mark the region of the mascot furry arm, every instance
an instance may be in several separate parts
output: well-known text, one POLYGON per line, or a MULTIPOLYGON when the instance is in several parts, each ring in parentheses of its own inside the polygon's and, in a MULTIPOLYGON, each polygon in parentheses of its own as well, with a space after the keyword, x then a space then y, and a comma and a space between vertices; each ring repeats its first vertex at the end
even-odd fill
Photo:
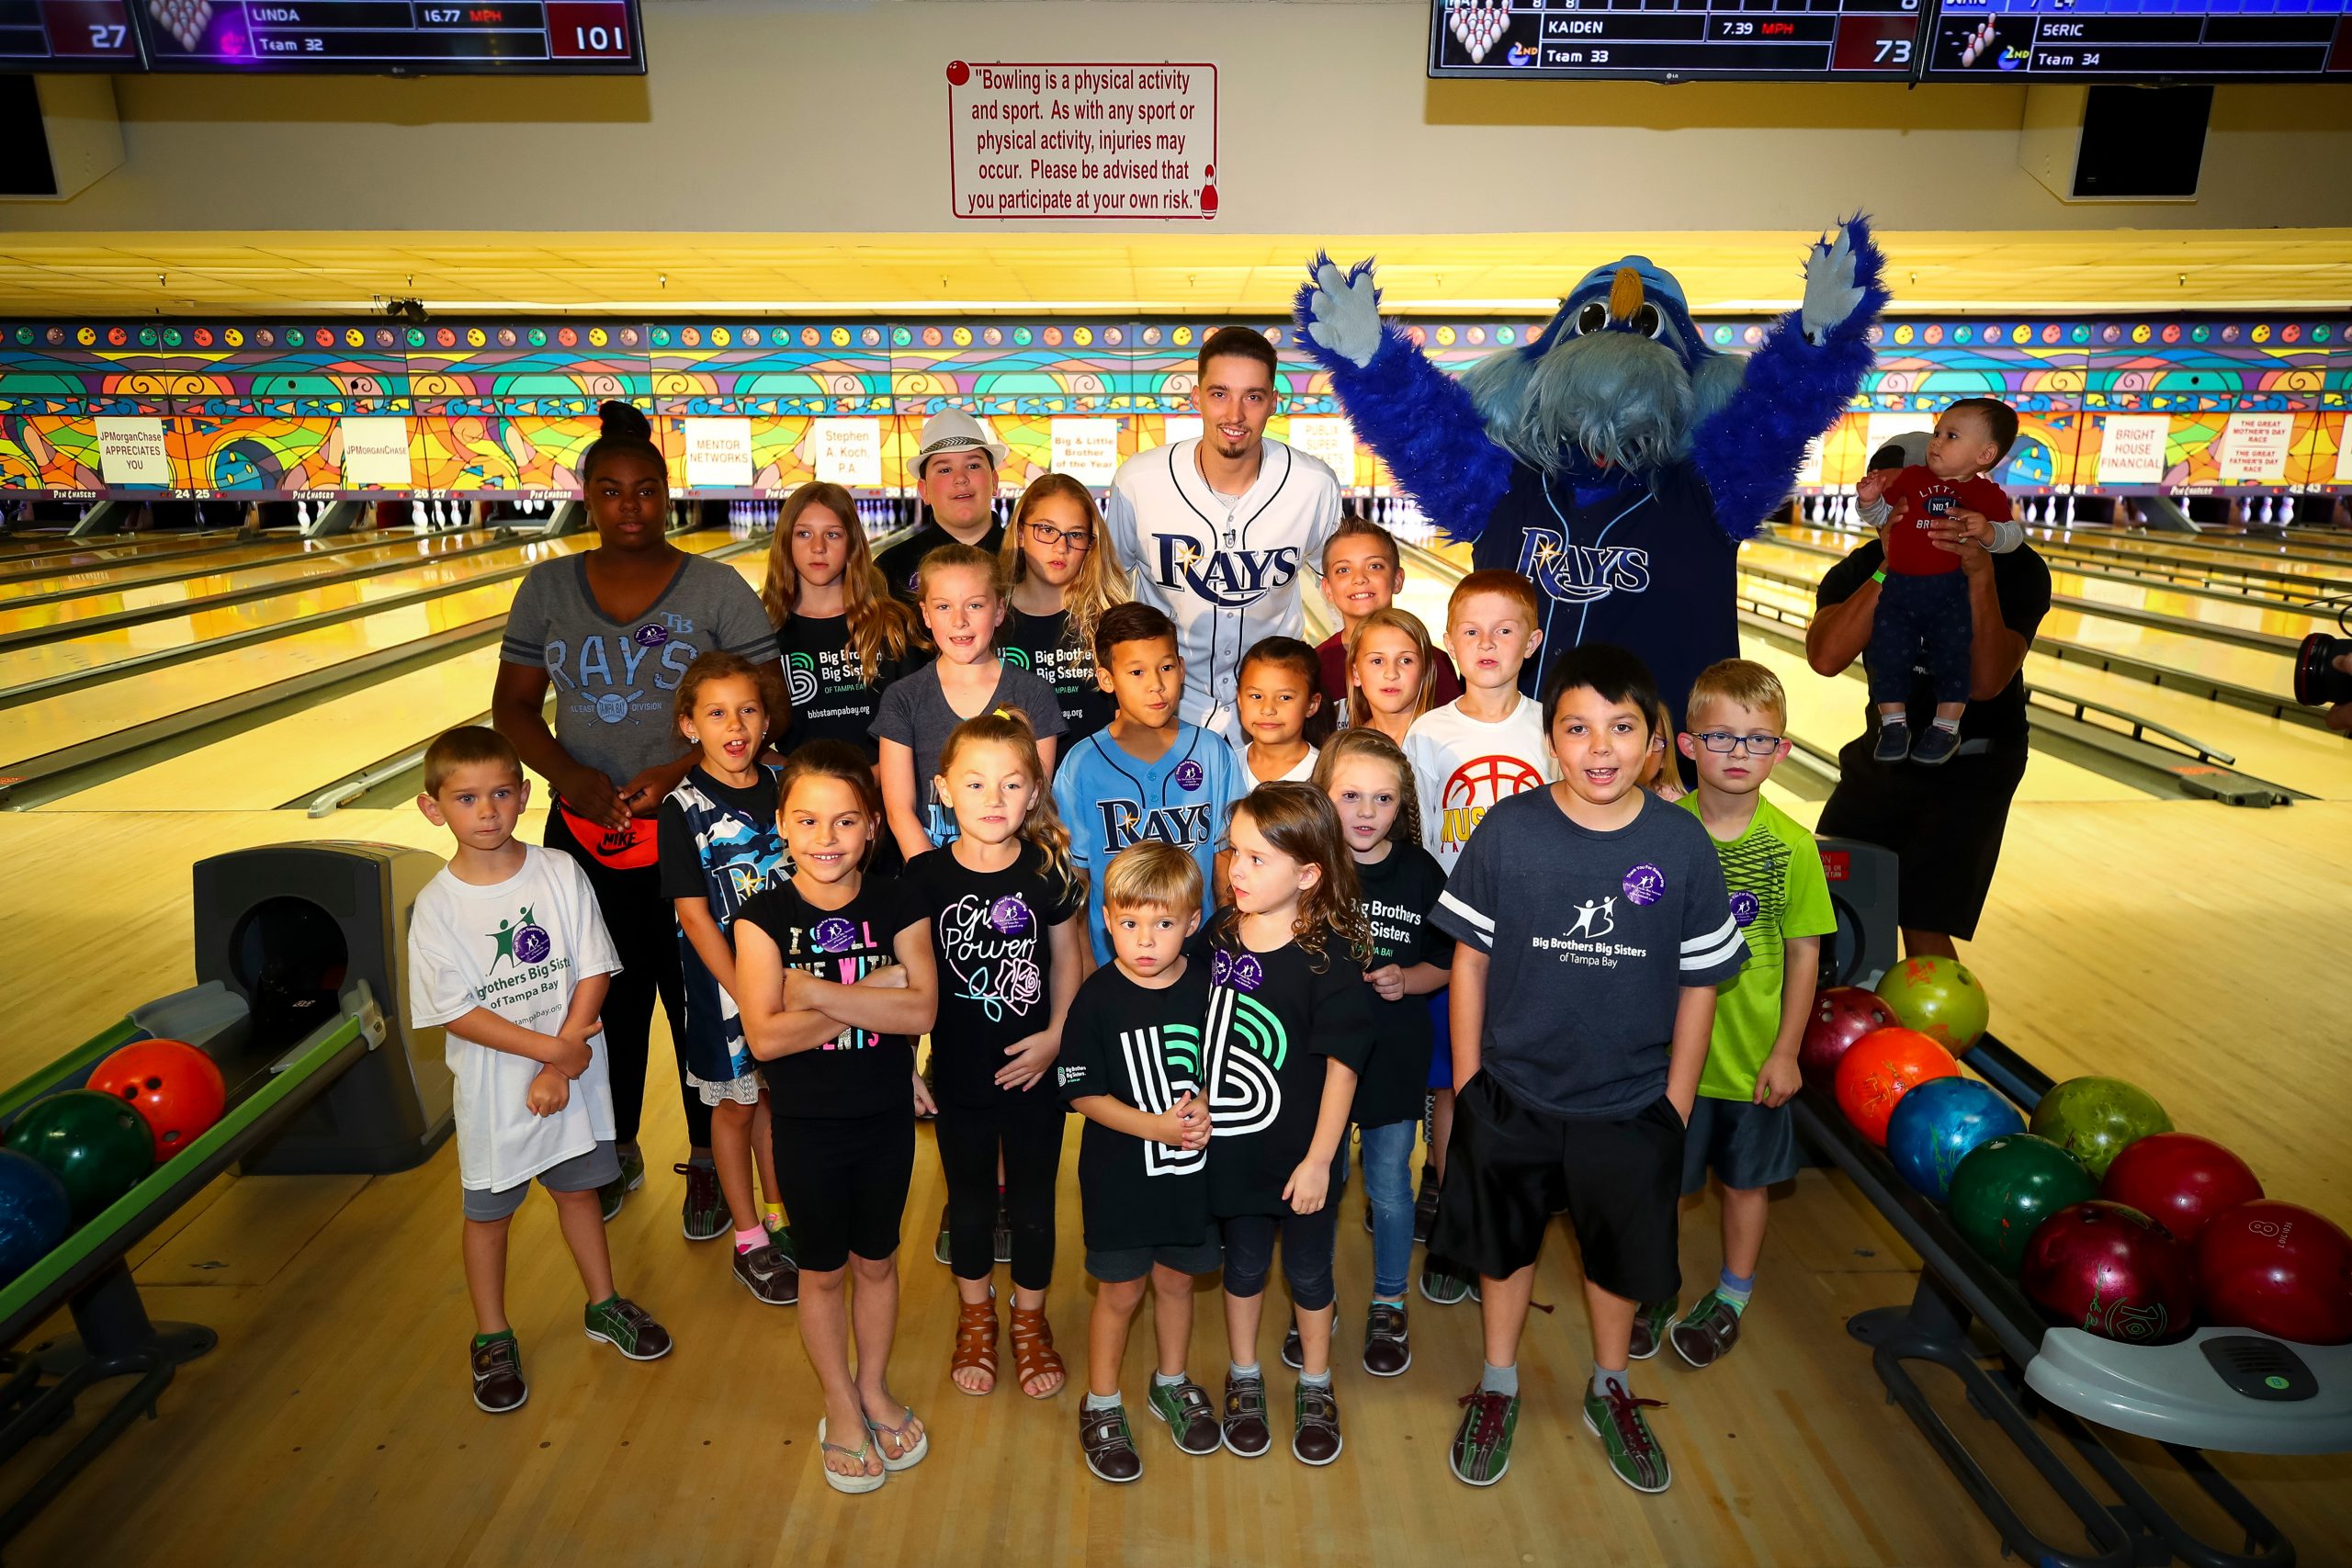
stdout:
POLYGON ((1657 479, 1685 464, 1704 485, 1718 526, 1734 540, 1750 536, 1790 492, 1805 447, 1847 405, 1874 359, 1867 333, 1889 297, 1881 283, 1883 258, 1859 215, 1827 243, 1815 242, 1807 259, 1803 304, 1773 323, 1761 348, 1745 359, 1707 350, 1681 310, 1679 288, 1639 257, 1594 271, 1542 333, 1523 346, 1492 355, 1459 381, 1434 367, 1398 327, 1381 321, 1370 260, 1344 272, 1319 254, 1295 300, 1295 318, 1308 351, 1332 373, 1334 387, 1356 428, 1450 537, 1477 539, 1522 465, 1583 483, 1657 479), (1670 348, 1684 372, 1680 387, 1660 383, 1655 366, 1634 366, 1621 381, 1596 383, 1579 405, 1572 389, 1544 409, 1543 360, 1568 339, 1608 331, 1642 334, 1670 348), (1642 316, 1645 280, 1653 301, 1642 316), (1656 406, 1636 417, 1619 411, 1656 406))

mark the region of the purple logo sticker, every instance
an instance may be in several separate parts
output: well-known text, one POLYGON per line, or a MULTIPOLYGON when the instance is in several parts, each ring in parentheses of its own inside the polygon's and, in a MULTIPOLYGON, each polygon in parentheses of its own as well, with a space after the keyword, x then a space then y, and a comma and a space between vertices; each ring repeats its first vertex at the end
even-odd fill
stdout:
POLYGON ((1752 894, 1743 891, 1732 894, 1729 900, 1731 912, 1736 922, 1742 929, 1753 923, 1758 914, 1758 902, 1752 894))
POLYGON ((1657 867, 1645 862, 1634 867, 1625 874, 1622 885, 1623 891, 1629 900, 1639 907, 1657 903, 1665 894, 1667 881, 1657 867))
POLYGON ((1246 953, 1236 954, 1218 949, 1215 954, 1212 966, 1213 983, 1228 986, 1244 992, 1254 992, 1264 981, 1262 966, 1255 955, 1246 953))
POLYGON ((854 929, 849 920, 838 918, 829 918, 818 922, 811 931, 811 941, 820 952, 837 953, 848 952, 854 941, 854 929))
POLYGON ((637 628, 632 638, 639 646, 649 649, 662 646, 670 640, 670 633, 666 627, 658 623, 649 622, 637 628))
POLYGON ((1196 792, 1203 787, 1204 781, 1204 771, 1197 761, 1187 759, 1175 769, 1172 776, 1175 783, 1186 792, 1196 792))
POLYGON ((514 952, 517 958, 523 964, 534 964, 545 961, 551 952, 551 941, 548 931, 535 924, 525 924, 516 931, 514 937, 514 952))
POLYGON ((1029 929, 1032 922, 1031 912, 1023 901, 1016 896, 1005 896, 993 901, 987 917, 988 924, 998 932, 1009 936, 1018 935, 1029 929))

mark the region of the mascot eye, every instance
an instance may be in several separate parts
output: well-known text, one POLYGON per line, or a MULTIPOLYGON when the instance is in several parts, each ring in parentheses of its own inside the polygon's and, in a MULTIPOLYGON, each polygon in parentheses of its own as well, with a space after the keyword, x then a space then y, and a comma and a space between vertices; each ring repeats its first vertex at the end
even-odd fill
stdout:
POLYGON ((1665 318, 1654 305, 1644 303, 1634 311, 1630 323, 1634 331, 1655 339, 1664 336, 1665 318))
POLYGON ((1597 300, 1589 302, 1579 309, 1574 320, 1575 330, 1580 335, 1600 332, 1605 327, 1608 318, 1607 306, 1602 302, 1597 300))

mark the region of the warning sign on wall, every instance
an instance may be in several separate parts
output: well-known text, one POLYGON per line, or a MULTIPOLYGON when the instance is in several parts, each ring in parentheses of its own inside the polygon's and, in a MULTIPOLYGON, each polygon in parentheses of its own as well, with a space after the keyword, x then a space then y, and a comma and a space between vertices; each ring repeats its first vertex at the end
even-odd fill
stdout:
POLYGON ((1216 67, 1204 63, 956 62, 947 67, 951 150, 951 208, 955 217, 968 220, 1049 219, 1207 220, 1216 216, 1216 67))

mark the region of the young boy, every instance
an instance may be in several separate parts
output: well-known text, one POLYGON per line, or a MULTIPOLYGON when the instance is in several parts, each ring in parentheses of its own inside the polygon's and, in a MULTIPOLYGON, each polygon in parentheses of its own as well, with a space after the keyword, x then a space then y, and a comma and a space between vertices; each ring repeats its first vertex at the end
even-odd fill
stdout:
POLYGON ((1615 1475, 1641 1492, 1664 1491, 1669 1465, 1630 1390, 1627 1368, 1637 1304, 1678 1291, 1677 1218, 1685 1130, 1706 1057, 1718 984, 1736 973, 1747 952, 1709 840, 1696 819, 1636 786, 1657 694, 1647 669, 1624 649, 1590 643, 1564 653, 1546 676, 1542 705, 1560 782, 1498 803, 1477 829, 1440 900, 1433 923, 1458 941, 1451 987, 1454 1081, 1460 1086, 1449 1168, 1430 1247, 1478 1270, 1486 1365, 1451 1447, 1452 1472, 1471 1485, 1493 1484, 1507 1471, 1518 1412, 1517 1348, 1531 1299, 1533 1267, 1551 1213, 1566 1207, 1581 1249, 1594 1365, 1582 1408, 1615 1475))
MULTIPOLYGON (((1498 802, 1557 778, 1537 705, 1521 694, 1521 669, 1542 642, 1536 591, 1527 577, 1507 570, 1480 570, 1464 576, 1449 598, 1445 639, 1461 669, 1464 685, 1457 698, 1421 716, 1408 730, 1404 749, 1412 768, 1422 818, 1422 845, 1450 875, 1478 821, 1498 802)), ((1444 1178, 1454 1104, 1448 1003, 1442 992, 1430 1002, 1436 1037, 1431 1066, 1432 1111, 1422 1188, 1416 1213, 1416 1232, 1426 1238, 1444 1178)), ((1434 1304, 1460 1303, 1472 1289, 1469 1279, 1433 1250, 1425 1256, 1420 1292, 1434 1304)))
POLYGON ((1272 636, 1254 644, 1243 657, 1238 691, 1238 718, 1250 739, 1243 758, 1253 783, 1310 781, 1318 750, 1305 738, 1308 723, 1324 705, 1317 686, 1319 672, 1315 650, 1296 638, 1272 636))
MULTIPOLYGON (((1343 516, 1322 553, 1321 586, 1324 598, 1341 620, 1340 628, 1316 648, 1324 712, 1333 712, 1347 697, 1346 643, 1368 615, 1390 605, 1405 580, 1397 541, 1388 530, 1351 513, 1343 516)), ((1462 694, 1462 683, 1453 662, 1442 652, 1435 652, 1433 704, 1450 703, 1462 694)))
POLYGON ((1697 765, 1697 789, 1678 803, 1699 818, 1713 841, 1749 956, 1737 976, 1719 987, 1710 1045, 1686 1139, 1681 1186, 1686 1196, 1703 1190, 1711 1166, 1722 1184, 1723 1266, 1718 1284, 1677 1322, 1671 1299, 1645 1303, 1635 1321, 1630 1353, 1637 1359, 1655 1354, 1663 1337, 1694 1368, 1709 1367, 1736 1345, 1751 1293, 1767 1221, 1769 1186, 1792 1179, 1800 1164, 1788 1101, 1801 1085, 1797 1056, 1814 1001, 1821 938, 1837 928, 1814 835, 1761 796, 1760 787, 1787 750, 1785 692, 1770 671, 1745 660, 1728 660, 1709 667, 1695 680, 1679 747, 1697 765))
POLYGON ((1871 697, 1881 717, 1874 761, 1939 766, 1956 753, 1970 687, 1971 618, 1966 582, 1958 554, 1930 538, 1930 526, 1944 522, 1970 528, 1989 525, 1991 550, 2015 549, 2023 533, 2012 525, 2010 503, 2000 488, 1984 476, 2007 454, 2017 435, 2018 419, 2008 404, 1990 398, 1970 398, 1951 404, 1938 419, 1923 464, 1888 475, 1875 468, 1856 484, 1863 521, 1883 529, 1884 564, 1872 580, 1882 584, 1865 660, 1871 697), (1913 740, 1906 719, 1915 664, 1929 671, 1936 711, 1928 733, 1913 740))
POLYGON ((1212 886, 1217 837, 1228 805, 1252 787, 1239 755, 1225 739, 1179 717, 1185 672, 1174 626, 1164 612, 1135 602, 1105 610, 1096 627, 1095 652, 1097 682, 1117 704, 1112 724, 1077 744, 1054 770, 1054 801, 1070 835, 1070 860, 1090 875, 1090 929, 1097 964, 1113 961, 1104 923, 1102 873, 1113 856, 1137 841, 1159 841, 1188 851, 1212 886))
POLYGON ((485 727, 460 727, 440 736, 426 751, 421 812, 457 840, 449 863, 415 898, 408 940, 413 1022, 445 1028, 461 1177, 464 1272, 479 1325, 470 1351, 474 1401, 486 1413, 513 1411, 528 1397, 514 1335, 505 1316, 503 1292, 508 1226, 535 1178, 548 1190, 587 1293, 585 1333, 635 1360, 659 1359, 673 1348, 668 1332, 614 1288, 597 1189, 618 1177, 614 1111, 599 1010, 618 962, 586 878, 573 860, 519 841, 513 836, 530 793, 517 752, 503 736, 485 727))
POLYGON ((1222 1247, 1208 1216, 1206 1169, 1211 1124, 1202 1084, 1201 1034, 1210 996, 1207 965, 1185 958, 1183 946, 1201 925, 1204 881, 1195 860, 1173 844, 1137 842, 1114 857, 1101 878, 1115 962, 1090 975, 1073 1001, 1064 1026, 1056 1081, 1068 1106, 1086 1119, 1078 1163, 1089 1274, 1101 1282, 1090 1325, 1089 1386, 1079 1418, 1081 1450, 1090 1472, 1107 1482, 1132 1483, 1142 1470, 1118 1389, 1131 1320, 1149 1280, 1155 1299, 1157 1364, 1148 1404, 1183 1453, 1201 1457, 1221 1447, 1221 1427, 1205 1392, 1183 1370, 1192 1324, 1193 1278, 1222 1268, 1222 1247))

